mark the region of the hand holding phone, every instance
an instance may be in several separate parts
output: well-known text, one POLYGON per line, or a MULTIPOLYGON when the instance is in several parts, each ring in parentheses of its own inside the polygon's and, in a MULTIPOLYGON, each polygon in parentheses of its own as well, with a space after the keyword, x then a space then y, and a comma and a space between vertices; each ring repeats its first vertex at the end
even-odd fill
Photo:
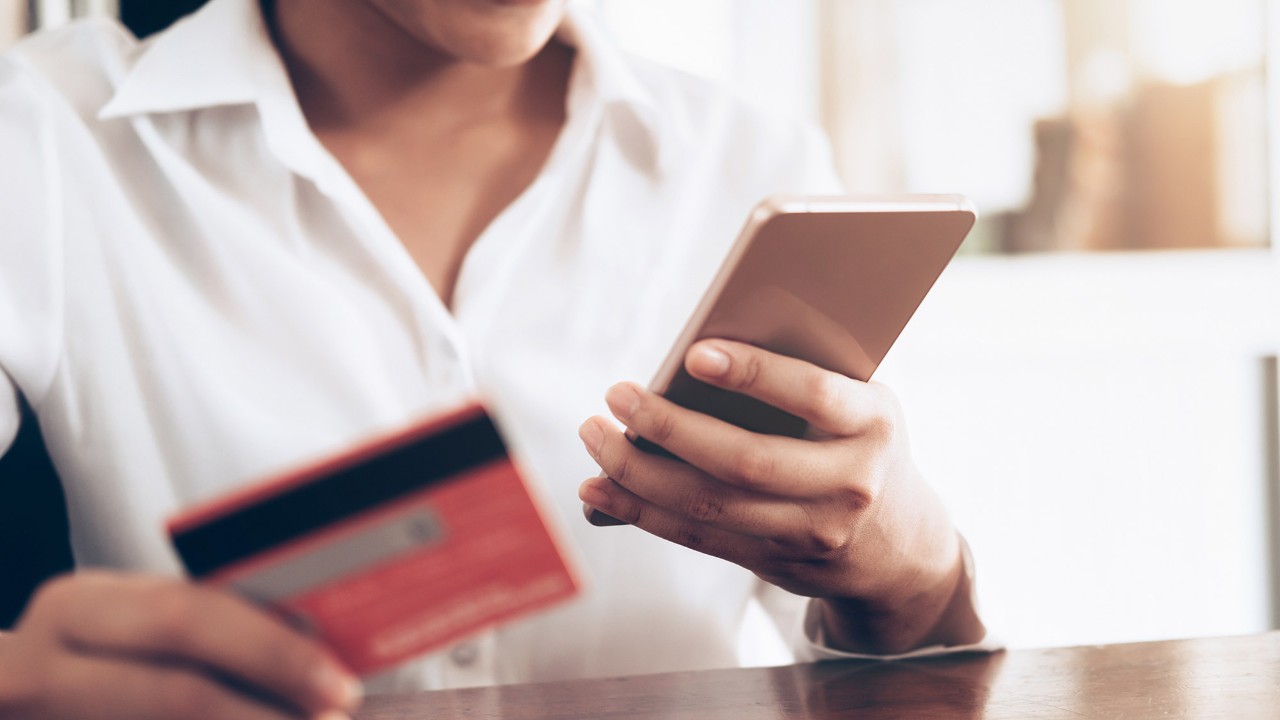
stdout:
MULTIPOLYGON (((977 213, 965 197, 952 195, 884 197, 778 197, 765 200, 755 208, 717 274, 649 386, 651 390, 680 405, 758 433, 799 437, 808 429, 804 419, 749 396, 728 391, 692 378, 684 367, 686 352, 699 340, 718 338, 746 343, 866 382, 872 375, 976 221, 977 213)), ((597 525, 618 524, 603 513, 587 510, 588 520, 597 525)), ((644 438, 636 438, 637 445, 651 452, 665 452, 644 438)))
POLYGON ((770 201, 758 209, 649 390, 621 382, 605 394, 611 412, 627 433, 603 418, 589 418, 579 430, 585 447, 605 473, 585 481, 578 492, 594 518, 615 517, 661 539, 738 564, 778 587, 816 600, 809 608, 827 646, 853 652, 894 654, 929 645, 976 643, 986 632, 973 606, 962 543, 941 502, 912 462, 901 411, 890 389, 868 380, 975 220, 973 210, 959 197, 916 198, 891 200, 807 199, 770 201))

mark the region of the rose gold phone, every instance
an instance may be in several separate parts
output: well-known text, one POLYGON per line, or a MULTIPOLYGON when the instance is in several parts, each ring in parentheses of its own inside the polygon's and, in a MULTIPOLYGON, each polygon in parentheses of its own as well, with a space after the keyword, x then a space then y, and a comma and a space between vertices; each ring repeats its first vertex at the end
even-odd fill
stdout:
MULTIPOLYGON (((756 206, 734 246, 650 385, 650 389, 682 405, 756 432, 800 437, 807 430, 804 420, 756 400, 693 380, 684 369, 684 357, 691 344, 708 337, 735 340, 806 361, 859 380, 868 381, 977 220, 976 210, 968 199, 954 194, 882 197, 773 197, 756 206)), ((611 524, 608 517, 595 511, 588 516, 596 524, 611 524)), ((657 453, 665 452, 640 438, 636 445, 657 453)))

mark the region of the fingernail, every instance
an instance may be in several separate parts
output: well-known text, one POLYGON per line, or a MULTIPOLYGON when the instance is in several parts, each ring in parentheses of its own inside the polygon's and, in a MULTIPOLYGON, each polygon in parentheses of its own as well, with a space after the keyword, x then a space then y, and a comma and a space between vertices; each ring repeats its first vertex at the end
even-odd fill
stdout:
MULTIPOLYGON (((313 678, 314 685, 323 697, 339 707, 346 708, 354 708, 360 701, 363 696, 363 689, 359 680, 340 670, 328 664, 323 664, 316 671, 313 678)), ((321 716, 326 720, 337 720, 325 716, 321 716)))
POLYGON ((592 479, 585 482, 580 486, 579 493, 580 499, 587 504, 599 510, 606 510, 611 500, 610 496, 601 486, 601 481, 597 479, 592 479))
POLYGON ((706 377, 719 377, 728 372, 730 365, 730 358, 727 353, 715 347, 701 344, 692 351, 690 359, 691 370, 697 374, 706 377))
POLYGON ((606 395, 606 401, 613 413, 620 419, 625 421, 634 415, 638 408, 640 397, 631 385, 627 383, 620 383, 610 388, 606 395))
POLYGON ((604 433, 595 420, 588 420, 579 427, 579 435, 590 455, 594 458, 598 458, 604 439, 604 433))

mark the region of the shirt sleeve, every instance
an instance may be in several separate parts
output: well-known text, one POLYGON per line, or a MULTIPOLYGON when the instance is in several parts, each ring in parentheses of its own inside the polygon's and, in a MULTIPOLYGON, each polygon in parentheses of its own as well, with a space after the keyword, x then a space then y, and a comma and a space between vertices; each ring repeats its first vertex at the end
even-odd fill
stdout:
POLYGON ((0 268, 0 455, 7 451, 16 435, 19 419, 18 392, 37 409, 52 380, 61 338, 61 251, 56 219, 57 187, 52 117, 49 109, 52 99, 34 74, 11 56, 0 55, 0 268))
MULTIPOLYGON (((795 661, 800 662, 852 659, 877 660, 894 660, 927 657, 968 652, 996 652, 1004 649, 1004 644, 988 624, 986 636, 974 643, 961 645, 940 645, 928 646, 897 654, 873 654, 848 652, 831 647, 826 641, 814 601, 794 595, 785 590, 761 580, 755 598, 777 626, 795 661)), ((974 562, 968 546, 962 539, 962 548, 965 571, 970 579, 973 607, 978 608, 977 587, 974 562)))
MULTIPOLYGON (((856 659, 894 660, 926 657, 966 652, 994 652, 1004 649, 1004 643, 988 628, 986 635, 975 643, 959 645, 933 645, 898 654, 880 655, 848 652, 832 648, 825 640, 822 627, 814 603, 810 599, 799 629, 800 644, 794 648, 797 661, 856 659)), ((970 580, 971 601, 975 609, 979 608, 975 564, 968 544, 961 537, 961 545, 965 572, 970 580)))

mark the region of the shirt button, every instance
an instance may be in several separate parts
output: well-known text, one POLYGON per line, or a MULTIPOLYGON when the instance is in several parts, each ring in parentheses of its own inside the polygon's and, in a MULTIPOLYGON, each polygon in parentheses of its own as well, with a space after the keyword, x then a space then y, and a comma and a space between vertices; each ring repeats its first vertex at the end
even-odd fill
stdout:
POLYGON ((477 660, 479 656, 479 649, 476 644, 468 642, 454 647, 450 653, 450 659, 456 666, 463 667, 468 667, 474 664, 477 660))

